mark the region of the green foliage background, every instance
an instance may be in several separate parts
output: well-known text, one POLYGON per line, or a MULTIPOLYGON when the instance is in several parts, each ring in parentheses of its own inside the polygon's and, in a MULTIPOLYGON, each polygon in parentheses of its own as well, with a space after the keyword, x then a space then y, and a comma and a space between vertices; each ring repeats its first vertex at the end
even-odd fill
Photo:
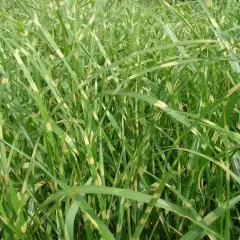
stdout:
POLYGON ((177 1, 171 5, 166 1, 102 0, 81 1, 77 0, 8 1, 2 0, 0 12, 0 222, 0 239, 204 239, 238 239, 240 234, 239 222, 240 140, 239 90, 240 86, 239 46, 240 38, 239 23, 240 5, 237 0, 219 1, 177 1))

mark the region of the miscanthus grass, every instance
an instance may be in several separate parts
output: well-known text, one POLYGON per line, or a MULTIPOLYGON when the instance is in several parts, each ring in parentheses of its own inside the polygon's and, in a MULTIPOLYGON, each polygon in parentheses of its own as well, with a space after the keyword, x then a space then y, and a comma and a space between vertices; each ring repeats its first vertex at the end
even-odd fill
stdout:
POLYGON ((240 69, 240 27, 239 23, 240 5, 238 0, 176 1, 170 5, 167 1, 103 0, 80 1, 74 0, 50 1, 2 0, 0 14, 0 239, 190 239, 238 239, 240 235, 240 187, 240 152, 240 111, 239 107, 240 69))

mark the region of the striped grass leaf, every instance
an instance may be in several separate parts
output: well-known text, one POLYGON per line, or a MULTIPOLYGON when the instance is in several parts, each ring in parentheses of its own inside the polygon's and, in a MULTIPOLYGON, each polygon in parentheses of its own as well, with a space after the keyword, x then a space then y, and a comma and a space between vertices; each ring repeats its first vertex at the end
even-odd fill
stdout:
MULTIPOLYGON (((179 113, 176 111, 172 109, 165 103, 161 101, 154 97, 144 94, 136 92, 120 90, 116 91, 105 91, 105 94, 113 94, 122 96, 126 96, 136 98, 143 101, 155 106, 158 108, 159 108, 175 119, 181 123, 185 126, 189 128, 190 128, 191 124, 188 120, 179 113)), ((194 130, 194 129, 192 130, 196 133, 194 130)))
POLYGON ((142 215, 138 225, 137 226, 133 235, 133 239, 139 239, 142 231, 146 223, 148 218, 149 218, 151 213, 153 209, 156 204, 157 200, 161 197, 161 195, 166 183, 170 180, 171 176, 170 174, 169 174, 165 176, 162 181, 155 186, 156 188, 153 195, 144 212, 143 215, 142 215))
MULTIPOLYGON (((239 195, 233 198, 228 202, 223 203, 220 207, 216 209, 203 218, 203 222, 209 225, 209 226, 218 218, 229 209, 233 207, 239 203, 240 201, 240 197, 239 195)), ((194 239, 202 239, 206 234, 202 229, 198 228, 200 227, 195 226, 181 238, 181 240, 194 239)))
POLYGON ((112 240, 114 240, 115 239, 111 232, 109 230, 106 226, 99 218, 93 210, 87 203, 84 199, 79 200, 77 195, 76 202, 76 203, 80 208, 84 215, 85 213, 87 217, 99 232, 101 235, 103 239, 112 240))

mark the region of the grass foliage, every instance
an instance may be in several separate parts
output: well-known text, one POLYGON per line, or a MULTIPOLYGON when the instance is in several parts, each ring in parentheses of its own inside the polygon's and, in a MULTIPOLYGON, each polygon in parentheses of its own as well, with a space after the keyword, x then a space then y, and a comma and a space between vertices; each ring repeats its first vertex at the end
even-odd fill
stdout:
POLYGON ((238 239, 240 235, 240 213, 239 209, 240 195, 240 154, 238 150, 240 145, 240 100, 239 96, 240 80, 240 33, 240 4, 238 0, 215 0, 177 1, 171 5, 166 1, 114 0, 91 0, 87 1, 67 0, 31 0, 2 0, 0 14, 0 212, 0 239, 183 239, 238 239))

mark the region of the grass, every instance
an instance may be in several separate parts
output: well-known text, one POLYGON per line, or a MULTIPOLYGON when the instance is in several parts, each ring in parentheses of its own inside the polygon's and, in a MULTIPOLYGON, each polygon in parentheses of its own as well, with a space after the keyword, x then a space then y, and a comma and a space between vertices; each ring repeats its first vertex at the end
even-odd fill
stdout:
POLYGON ((171 5, 166 1, 104 0, 79 1, 73 0, 51 1, 7 1, 3 0, 0 12, 0 195, 0 239, 210 239, 238 239, 240 235, 240 214, 239 210, 240 194, 240 121, 239 100, 240 77, 239 55, 240 51, 239 18, 240 5, 237 0, 179 1, 171 5))

